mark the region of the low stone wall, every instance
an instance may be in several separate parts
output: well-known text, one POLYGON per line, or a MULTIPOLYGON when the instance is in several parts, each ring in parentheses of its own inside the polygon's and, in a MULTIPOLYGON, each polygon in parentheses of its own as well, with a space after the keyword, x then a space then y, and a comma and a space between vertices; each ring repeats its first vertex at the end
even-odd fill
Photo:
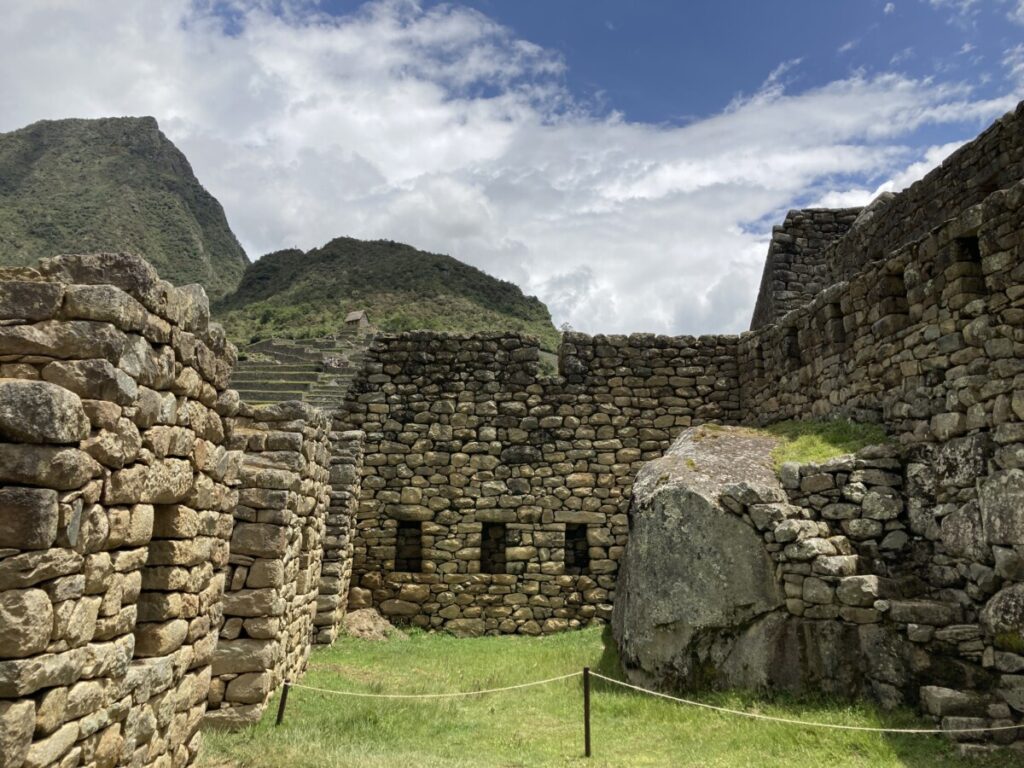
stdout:
POLYGON ((346 614, 351 576, 355 518, 358 508, 360 493, 360 476, 363 465, 365 434, 356 430, 331 432, 330 441, 330 505, 327 512, 322 571, 315 620, 317 631, 315 642, 319 644, 330 644, 335 641, 346 614))
POLYGON ((568 333, 561 349, 561 377, 539 377, 537 342, 514 335, 493 334, 462 338, 427 332, 379 337, 369 350, 364 374, 353 386, 341 420, 366 432, 366 454, 354 543, 352 607, 375 605, 392 618, 461 633, 543 633, 577 626, 610 616, 618 564, 627 536, 625 513, 636 468, 659 455, 682 428, 711 420, 734 421, 739 409, 735 337, 588 336, 568 333))
MULTIPOLYGON (((1020 641, 1024 622, 1024 560, 1005 536, 994 560, 984 529, 1010 531, 1019 523, 1020 509, 999 478, 981 483, 987 515, 983 525, 977 503, 950 504, 939 526, 930 515, 931 536, 921 536, 922 512, 939 497, 967 496, 978 473, 982 437, 933 448, 905 453, 894 446, 880 446, 821 465, 786 465, 781 475, 790 503, 745 505, 737 498, 725 499, 729 506, 761 531, 783 581, 786 608, 793 616, 884 628, 890 634, 872 633, 861 648, 862 664, 875 697, 887 706, 919 702, 946 730, 1007 726, 1024 721, 1024 647, 1020 641)), ((1024 729, 991 734, 956 734, 960 741, 998 740, 1006 744, 1024 736, 1024 729)))
POLYGON ((1020 730, 953 734, 957 740, 1011 742, 1024 738, 1024 558, 1011 540, 1021 518, 1014 477, 981 482, 983 516, 975 502, 953 503, 930 535, 921 535, 922 513, 940 498, 968 497, 982 449, 978 437, 932 449, 878 446, 819 465, 783 465, 780 484, 767 469, 771 441, 743 432, 693 430, 682 436, 665 457, 641 470, 631 515, 632 531, 612 627, 629 676, 644 683, 689 688, 757 688, 847 696, 870 695, 887 707, 918 703, 943 729, 958 730, 1022 725, 1020 730), (1000 531, 1002 545, 992 548, 986 541, 985 531, 1000 531))
POLYGON ((225 391, 235 353, 218 326, 210 325, 207 298, 200 287, 174 288, 141 259, 111 255, 47 258, 35 269, 0 269, 0 626, 0 763, 7 767, 56 765, 185 765, 195 757, 211 673, 235 505, 238 456, 223 447, 225 391))
POLYGON ((243 404, 228 424, 227 444, 233 449, 244 452, 238 504, 236 508, 223 610, 225 619, 213 661, 213 680, 209 689, 208 723, 219 726, 235 726, 258 721, 272 692, 286 679, 296 679, 304 669, 314 637, 329 498, 329 418, 322 412, 299 402, 253 407, 243 404))

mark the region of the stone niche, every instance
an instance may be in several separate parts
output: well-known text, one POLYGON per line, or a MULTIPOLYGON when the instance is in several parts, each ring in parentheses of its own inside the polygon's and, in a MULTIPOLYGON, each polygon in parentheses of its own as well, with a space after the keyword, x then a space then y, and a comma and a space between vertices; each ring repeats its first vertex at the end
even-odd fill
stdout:
POLYGON ((100 254, 43 259, 36 268, 0 268, 0 764, 7 768, 42 766, 187 765, 197 754, 219 627, 241 456, 225 447, 225 418, 234 408, 227 384, 236 353, 218 326, 210 323, 207 298, 199 286, 177 288, 162 280, 142 258, 100 254))

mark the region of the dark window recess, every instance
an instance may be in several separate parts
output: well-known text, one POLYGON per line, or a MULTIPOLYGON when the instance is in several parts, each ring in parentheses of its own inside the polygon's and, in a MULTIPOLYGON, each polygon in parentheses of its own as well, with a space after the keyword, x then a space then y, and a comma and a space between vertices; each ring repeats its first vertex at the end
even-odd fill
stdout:
POLYGON ((958 261, 967 261, 974 262, 980 265, 981 261, 979 237, 973 236, 971 237, 963 237, 956 240, 958 251, 958 261))
POLYGON ((587 526, 582 524, 567 524, 565 535, 565 566, 564 570, 566 574, 585 574, 589 567, 589 547, 587 539, 587 526))
POLYGON ((826 331, 828 338, 834 345, 842 347, 846 345, 847 341, 847 336, 840 304, 834 303, 827 306, 827 314, 826 331))
POLYGON ((506 574, 506 550, 507 542, 506 527, 504 523, 482 523, 480 561, 480 572, 488 574, 506 574))
POLYGON ((796 329, 789 329, 786 334, 783 340, 783 352, 786 363, 792 368, 799 368, 803 363, 801 351, 798 337, 798 333, 796 329))
POLYGON ((395 572, 403 572, 418 573, 422 571, 422 540, 421 523, 414 521, 399 521, 396 536, 395 572))

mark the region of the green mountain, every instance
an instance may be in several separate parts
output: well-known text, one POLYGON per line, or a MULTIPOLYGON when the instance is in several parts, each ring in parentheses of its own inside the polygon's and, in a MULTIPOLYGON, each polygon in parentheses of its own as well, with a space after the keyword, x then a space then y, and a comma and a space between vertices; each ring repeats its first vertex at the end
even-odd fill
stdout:
POLYGON ((497 279, 449 256, 429 253, 392 241, 365 241, 341 237, 307 253, 294 249, 270 253, 249 266, 237 291, 216 304, 212 309, 231 337, 242 344, 270 337, 309 338, 333 333, 343 326, 344 316, 352 310, 366 310, 372 323, 383 330, 401 331, 422 329, 463 333, 502 330, 522 331, 539 337, 543 348, 556 349, 559 337, 546 307, 538 298, 525 296, 515 284, 497 279))
POLYGON ((161 276, 179 285, 199 282, 215 298, 235 289, 249 260, 230 229, 220 203, 200 185, 184 155, 161 132, 153 117, 136 118, 74 119, 38 122, 22 129, 0 135, 0 265, 26 265, 41 257, 71 252, 126 251, 142 255, 155 265, 161 276))

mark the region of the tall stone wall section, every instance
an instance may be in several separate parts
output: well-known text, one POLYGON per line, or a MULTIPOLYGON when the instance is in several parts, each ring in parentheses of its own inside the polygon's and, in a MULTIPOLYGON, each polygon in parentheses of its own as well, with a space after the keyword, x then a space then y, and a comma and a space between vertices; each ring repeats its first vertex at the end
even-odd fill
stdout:
POLYGON ((298 401, 253 407, 243 404, 228 425, 227 443, 232 449, 244 453, 238 502, 235 511, 223 612, 225 619, 214 657, 206 720, 213 725, 231 727, 258 721, 272 692, 286 679, 295 679, 304 671, 314 638, 330 492, 328 482, 330 420, 325 413, 298 401))
POLYGON ((464 634, 499 633, 541 634, 606 619, 610 613, 617 571, 627 534, 626 512, 632 480, 640 464, 659 455, 682 428, 707 421, 735 421, 739 418, 736 337, 587 336, 567 333, 561 352, 561 377, 539 377, 537 343, 514 335, 479 335, 466 339, 428 332, 379 337, 370 348, 364 374, 350 392, 342 420, 366 433, 366 451, 354 545, 351 608, 375 605, 392 618, 464 634))
POLYGON ((825 253, 831 283, 850 279, 869 263, 884 257, 904 244, 922 237, 951 218, 982 202, 995 191, 1009 188, 1024 179, 1024 101, 1017 108, 1000 119, 974 139, 956 151, 939 166, 905 190, 879 201, 873 216, 850 234, 830 246, 825 253))
POLYGON ((832 281, 825 255, 826 247, 847 233, 861 212, 861 208, 842 209, 807 209, 790 211, 782 225, 774 227, 750 326, 754 330, 775 322, 788 312, 808 302, 832 281))
POLYGON ((793 210, 773 233, 751 324, 752 331, 780 321, 786 313, 811 300, 820 288, 851 279, 870 263, 883 259, 900 247, 927 235, 930 231, 985 200, 993 192, 1011 187, 1024 179, 1024 101, 973 140, 957 150, 939 166, 899 194, 885 193, 864 209, 816 210, 793 210))
POLYGON ((0 763, 7 767, 57 765, 186 765, 196 756, 214 654, 236 497, 237 455, 225 449, 222 407, 234 353, 219 327, 210 324, 206 296, 198 286, 174 288, 141 259, 106 254, 44 259, 36 269, 0 269, 0 735, 0 763))
POLYGON ((359 503, 365 436, 360 430, 342 430, 331 432, 330 483, 330 505, 327 512, 322 571, 315 619, 317 644, 332 644, 337 637, 347 609, 352 570, 355 519, 359 503))
MULTIPOLYGON (((860 514, 843 483, 826 475, 792 480, 792 487, 823 501, 838 492, 838 506, 817 506, 824 523, 872 542, 872 552, 895 554, 900 563, 913 565, 913 580, 894 596, 916 600, 908 605, 891 600, 892 582, 875 580, 871 611, 884 610, 906 640, 923 650, 940 692, 922 690, 925 706, 939 716, 959 718, 998 720, 1024 711, 1024 505, 1024 289, 1024 186, 1023 182, 993 195, 867 267, 849 281, 833 285, 808 305, 787 315, 779 324, 742 337, 739 348, 743 402, 759 404, 748 416, 760 424, 787 418, 844 416, 883 423, 903 450, 886 484, 894 487, 895 502, 872 506, 876 514, 860 514)), ((810 606, 812 611, 834 611, 841 601, 815 583, 814 593, 826 607, 810 606)), ((868 573, 888 577, 884 569, 868 573)))

